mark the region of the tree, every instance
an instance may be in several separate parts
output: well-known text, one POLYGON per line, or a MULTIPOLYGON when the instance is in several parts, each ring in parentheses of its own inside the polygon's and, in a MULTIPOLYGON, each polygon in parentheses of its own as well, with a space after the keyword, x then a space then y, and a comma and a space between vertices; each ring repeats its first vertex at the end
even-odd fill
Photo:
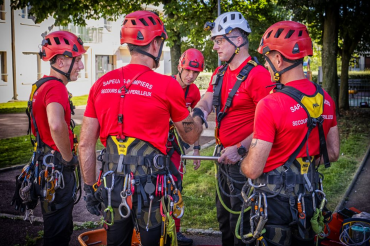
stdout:
MULTIPOLYGON (((177 72, 177 61, 184 50, 189 47, 196 47, 204 53, 206 60, 206 70, 213 70, 217 65, 217 54, 210 48, 214 45, 209 38, 209 32, 203 31, 204 22, 216 20, 217 14, 217 0, 182 0, 178 1, 168 0, 107 0, 103 1, 89 0, 80 1, 70 0, 59 1, 55 0, 11 0, 11 4, 13 8, 23 8, 29 5, 32 6, 30 14, 36 18, 36 22, 40 22, 51 16, 55 19, 55 25, 66 25, 71 22, 82 26, 86 25, 85 19, 98 19, 102 17, 109 19, 115 19, 119 16, 133 12, 151 4, 155 6, 163 5, 164 14, 163 19, 166 26, 169 38, 168 41, 171 51, 172 67, 172 74, 177 72)), ((253 32, 250 36, 250 50, 256 50, 258 46, 260 39, 265 30, 278 18, 275 17, 284 12, 276 10, 275 0, 262 0, 258 1, 250 0, 236 0, 232 1, 228 0, 221 0, 222 12, 237 10, 244 14, 249 22, 253 32)))
POLYGON ((369 48, 365 45, 370 43, 370 28, 369 24, 370 20, 370 1, 351 0, 347 0, 342 3, 340 10, 341 26, 339 34, 342 41, 342 46, 340 52, 342 58, 341 75, 341 81, 339 99, 339 109, 349 109, 348 84, 348 74, 349 64, 352 54, 358 47, 358 51, 369 50, 369 48))

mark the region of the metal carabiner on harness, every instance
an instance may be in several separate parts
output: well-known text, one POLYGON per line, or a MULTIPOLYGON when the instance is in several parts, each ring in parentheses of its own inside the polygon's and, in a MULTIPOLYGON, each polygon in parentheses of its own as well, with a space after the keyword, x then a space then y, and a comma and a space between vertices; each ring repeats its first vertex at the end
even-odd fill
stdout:
POLYGON ((161 154, 156 154, 158 155, 155 155, 153 159, 153 163, 154 167, 160 170, 164 168, 165 165, 164 164, 160 165, 159 166, 158 158, 162 156, 162 157, 165 155, 161 154))
POLYGON ((106 221, 103 222, 111 227, 114 223, 114 213, 113 208, 111 205, 111 193, 114 187, 114 180, 115 182, 114 176, 114 172, 112 171, 108 171, 103 175, 104 187, 107 191, 108 195, 108 205, 104 212, 108 214, 108 212, 110 213, 111 221, 111 223, 109 223, 106 221), (111 174, 112 176, 112 178, 111 187, 107 187, 106 180, 106 176, 111 174))

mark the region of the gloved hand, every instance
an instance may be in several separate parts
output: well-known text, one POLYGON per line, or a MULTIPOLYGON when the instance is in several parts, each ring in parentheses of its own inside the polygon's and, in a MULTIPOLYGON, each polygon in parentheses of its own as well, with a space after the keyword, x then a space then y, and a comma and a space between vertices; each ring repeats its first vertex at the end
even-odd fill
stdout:
POLYGON ((101 204, 99 200, 98 201, 94 195, 94 190, 92 186, 85 184, 84 183, 84 188, 85 194, 84 199, 86 202, 86 207, 89 212, 94 215, 100 216, 101 214, 100 212, 101 208, 101 204))
POLYGON ((69 161, 67 161, 62 158, 61 163, 67 166, 77 166, 79 163, 78 159, 76 155, 73 155, 72 159, 69 161))
POLYGON ((22 183, 22 181, 18 180, 19 175, 18 175, 14 178, 16 178, 16 182, 15 191, 11 202, 11 206, 15 205, 15 210, 19 210, 22 214, 25 210, 26 206, 26 204, 24 204, 22 199, 19 194, 19 191, 21 187, 22 183))

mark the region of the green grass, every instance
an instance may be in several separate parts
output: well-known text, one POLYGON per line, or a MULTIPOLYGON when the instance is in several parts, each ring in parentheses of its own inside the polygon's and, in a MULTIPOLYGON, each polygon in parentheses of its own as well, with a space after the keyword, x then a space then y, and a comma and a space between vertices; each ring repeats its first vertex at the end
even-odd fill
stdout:
MULTIPOLYGON (((16 101, 14 102, 0 103, 0 114, 11 113, 25 113, 27 106, 27 101, 16 101)), ((80 96, 72 97, 72 101, 75 106, 87 105, 87 101, 88 95, 82 95, 84 96, 80 96)))
MULTIPOLYGON (((0 139, 0 168, 8 167, 19 164, 24 164, 30 161, 32 154, 33 148, 28 135, 23 136, 4 139, 0 139)), ((78 137, 78 139, 80 135, 81 125, 77 125, 74 130, 78 137)), ((104 147, 98 139, 96 150, 100 150, 104 147)))
MULTIPOLYGON (((185 202, 185 214, 181 221, 182 228, 200 228, 207 229, 212 228, 218 231, 218 225, 216 216, 215 197, 215 170, 213 161, 202 161, 199 169, 194 171, 192 161, 187 161, 187 170, 183 180, 183 191, 182 196, 185 202)), ((213 147, 210 147, 201 151, 201 155, 211 156, 213 152, 213 147)))

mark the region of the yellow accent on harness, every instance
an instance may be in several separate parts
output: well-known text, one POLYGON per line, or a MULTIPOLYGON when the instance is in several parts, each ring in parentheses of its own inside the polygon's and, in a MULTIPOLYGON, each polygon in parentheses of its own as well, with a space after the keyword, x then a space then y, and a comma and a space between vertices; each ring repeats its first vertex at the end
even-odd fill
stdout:
POLYGON ((313 158, 314 157, 310 157, 311 159, 311 160, 310 162, 305 156, 305 160, 302 159, 304 158, 298 158, 296 159, 299 163, 301 167, 301 174, 304 175, 302 174, 307 174, 309 169, 310 163, 311 162, 312 162, 313 158))
POLYGON ((124 142, 122 142, 118 141, 116 136, 111 136, 112 140, 113 140, 117 147, 118 153, 120 155, 127 155, 127 150, 128 148, 135 139, 136 138, 131 138, 129 137, 125 138, 124 142))
POLYGON ((318 93, 315 96, 311 97, 307 96, 303 96, 301 102, 306 108, 308 112, 312 118, 318 118, 323 112, 323 107, 324 99, 322 94, 318 93))
POLYGON ((34 100, 33 99, 34 94, 37 89, 37 85, 35 83, 34 85, 33 83, 31 92, 30 97, 30 101, 34 100))

